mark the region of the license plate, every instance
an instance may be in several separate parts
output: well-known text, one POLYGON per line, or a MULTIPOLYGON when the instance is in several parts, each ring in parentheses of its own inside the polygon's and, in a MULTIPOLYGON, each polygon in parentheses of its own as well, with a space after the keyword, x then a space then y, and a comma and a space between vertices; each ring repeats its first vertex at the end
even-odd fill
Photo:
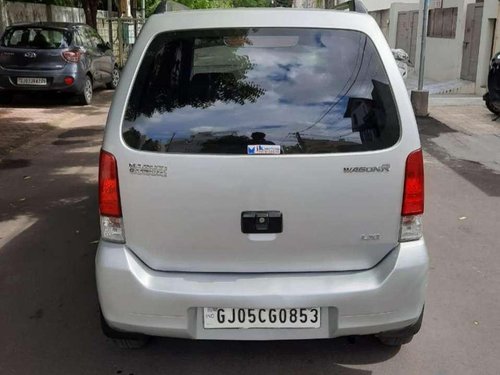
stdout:
POLYGON ((244 329, 261 328, 276 328, 280 329, 289 328, 297 328, 301 329, 312 328, 320 328, 320 308, 275 308, 271 309, 251 308, 204 308, 204 329, 221 329, 240 328, 244 329))
POLYGON ((27 85, 42 86, 46 86, 47 84, 47 80, 46 78, 42 78, 22 77, 18 77, 17 80, 17 84, 20 85, 27 85))

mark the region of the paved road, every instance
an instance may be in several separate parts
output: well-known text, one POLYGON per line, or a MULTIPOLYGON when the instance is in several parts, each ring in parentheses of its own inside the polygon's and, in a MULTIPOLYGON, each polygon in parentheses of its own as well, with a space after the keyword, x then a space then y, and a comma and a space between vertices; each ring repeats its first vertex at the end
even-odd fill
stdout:
MULTIPOLYGON (((500 218, 500 124, 492 123, 490 115, 481 107, 434 107, 432 114, 447 125, 429 119, 421 123, 426 154, 427 196, 426 236, 431 254, 431 275, 423 329, 411 344, 398 349, 382 347, 371 337, 299 342, 200 342, 157 338, 143 351, 121 351, 100 334, 93 265, 96 244, 99 234, 96 198, 96 166, 109 93, 104 92, 99 95, 99 105, 85 110, 56 106, 51 130, 32 142, 8 154, 0 164, 0 326, 0 374, 135 374, 276 374, 434 374, 439 375, 472 374, 498 374, 500 370, 500 297, 500 263, 498 237, 500 218)), ((17 108, 14 113, 30 110, 37 114, 37 109, 17 108)))

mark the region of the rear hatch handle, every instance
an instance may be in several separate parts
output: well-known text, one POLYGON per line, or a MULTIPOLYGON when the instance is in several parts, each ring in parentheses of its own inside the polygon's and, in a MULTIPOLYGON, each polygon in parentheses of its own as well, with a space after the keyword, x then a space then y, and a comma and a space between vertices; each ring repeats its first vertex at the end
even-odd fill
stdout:
POLYGON ((241 227, 242 233, 249 234, 282 233, 283 229, 283 214, 279 211, 246 211, 241 213, 241 227))

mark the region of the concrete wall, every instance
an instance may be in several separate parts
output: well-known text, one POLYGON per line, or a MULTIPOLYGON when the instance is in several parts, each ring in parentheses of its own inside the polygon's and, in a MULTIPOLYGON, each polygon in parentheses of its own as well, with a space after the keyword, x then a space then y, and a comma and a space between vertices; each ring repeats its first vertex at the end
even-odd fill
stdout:
MULTIPOLYGON (((496 30, 494 38, 493 49, 494 53, 500 52, 500 23, 499 23, 496 28, 496 30)), ((500 7, 499 5, 496 19, 499 20, 500 20, 500 7)))
POLYGON ((384 10, 370 11, 369 13, 377 22, 383 33, 387 40, 389 38, 390 22, 390 10, 388 9, 382 9, 384 10))
POLYGON ((363 0, 364 3, 369 11, 376 11, 380 10, 389 9, 393 3, 418 3, 418 0, 396 0, 398 1, 390 0, 363 0))
POLYGON ((17 2, 6 2, 7 20, 9 26, 16 23, 31 22, 37 22, 46 21, 48 13, 47 10, 48 6, 44 4, 25 3, 17 2))
MULTIPOLYGON (((476 2, 475 0, 431 0, 431 8, 438 6, 442 3, 443 8, 458 7, 456 36, 454 39, 437 38, 427 38, 425 77, 439 81, 459 79, 461 72, 467 5, 476 2)), ((496 24, 500 18, 500 11, 499 0, 484 0, 484 5, 478 61, 478 69, 476 81, 476 92, 479 94, 485 92, 490 61, 493 54, 500 51, 500 23, 496 24)), ((389 26, 387 33, 387 38, 390 46, 395 48, 397 32, 397 18, 400 11, 420 10, 419 17, 421 21, 423 3, 412 0, 400 0, 396 1, 388 0, 364 0, 365 5, 372 11, 390 7, 389 26)), ((418 69, 420 50, 420 28, 418 34, 416 69, 418 69)))
MULTIPOLYGON (((474 3, 474 0, 442 0, 442 4, 443 8, 458 7, 457 24, 455 39, 443 38, 427 38, 425 72, 425 77, 438 81, 448 81, 460 78, 462 59, 467 4, 474 3)), ((388 41, 391 47, 395 47, 396 43, 398 13, 404 11, 419 10, 419 25, 422 19, 422 4, 415 3, 411 4, 399 3, 393 3, 391 6, 390 21, 390 27, 388 41)), ((421 31, 419 26, 417 35, 417 42, 415 68, 419 69, 420 56, 421 44, 420 46, 421 31)))
MULTIPOLYGON (((32 3, 12 2, 6 2, 7 23, 9 25, 26 22, 43 22, 47 21, 62 22, 78 22, 85 23, 85 17, 83 9, 50 5, 32 3)), ((107 18, 107 11, 102 11, 98 10, 97 18, 107 18)))
MULTIPOLYGON (((396 47, 397 32, 398 16, 399 12, 408 11, 419 10, 419 4, 414 2, 412 3, 402 3, 399 2, 390 4, 389 27, 388 36, 387 40, 392 49, 396 47)), ((417 56, 419 56, 418 51, 418 45, 417 48, 417 56)))
POLYGON ((458 7, 456 34, 454 39, 440 38, 427 38, 426 57, 426 76, 432 79, 443 81, 458 79, 460 78, 462 62, 463 46, 465 31, 466 16, 467 4, 475 2, 474 0, 443 0, 443 8, 458 7))

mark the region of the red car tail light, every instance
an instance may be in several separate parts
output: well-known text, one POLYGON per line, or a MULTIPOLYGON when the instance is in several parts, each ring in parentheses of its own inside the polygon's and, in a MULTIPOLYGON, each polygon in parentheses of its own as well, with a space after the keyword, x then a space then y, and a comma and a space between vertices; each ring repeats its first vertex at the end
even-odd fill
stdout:
POLYGON ((74 78, 70 76, 68 76, 64 78, 64 80, 65 84, 69 86, 73 84, 74 82, 74 78))
POLYGON ((404 190, 402 210, 402 216, 413 215, 421 215, 424 211, 424 176, 423 157, 422 150, 420 149, 411 153, 408 157, 406 163, 404 190))
POLYGON ((401 223, 400 230, 400 242, 403 242, 419 240, 423 236, 422 229, 422 215, 424 211, 424 176, 423 157, 422 150, 420 149, 411 153, 408 157, 406 163, 403 198, 401 223))
POLYGON ((101 150, 99 168, 99 203, 100 213, 102 216, 115 217, 122 217, 120 200, 117 164, 115 157, 111 154, 105 151, 101 150))
POLYGON ((104 240, 117 243, 125 243, 125 239, 123 226, 118 177, 117 164, 115 157, 111 154, 105 151, 101 150, 99 168, 99 205, 100 215, 101 237, 104 240))

